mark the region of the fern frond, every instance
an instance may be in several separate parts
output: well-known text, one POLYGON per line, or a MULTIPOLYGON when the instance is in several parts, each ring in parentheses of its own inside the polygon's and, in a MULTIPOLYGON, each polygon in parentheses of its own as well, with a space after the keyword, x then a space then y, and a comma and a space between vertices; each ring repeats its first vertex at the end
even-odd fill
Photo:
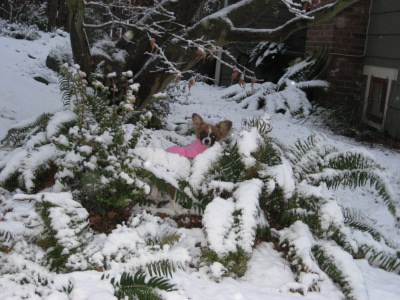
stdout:
POLYGON ((318 214, 319 210, 317 203, 318 203, 319 199, 315 197, 303 197, 296 195, 288 202, 283 204, 277 213, 280 217, 281 224, 285 226, 289 226, 298 220, 299 220, 308 225, 312 230, 317 231, 320 229, 320 218, 318 214))
POLYGON ((0 230, 0 252, 5 252, 5 253, 9 252, 12 247, 14 242, 14 238, 11 232, 4 230, 0 230))
POLYGON ((49 113, 44 113, 39 116, 32 122, 26 125, 18 127, 14 127, 8 130, 7 134, 1 142, 3 144, 12 145, 14 146, 19 145, 25 141, 29 137, 37 133, 37 132, 44 131, 49 121, 53 114, 49 113))
POLYGON ((321 77, 327 68, 329 64, 329 54, 326 48, 325 48, 314 51, 312 54, 302 61, 287 69, 286 73, 282 76, 278 83, 278 88, 282 89, 287 79, 297 82, 302 82, 316 79, 321 77))
POLYGON ((386 184, 384 179, 381 175, 382 168, 375 161, 361 153, 355 153, 348 151, 344 152, 340 152, 322 137, 313 134, 305 141, 298 140, 295 144, 295 148, 289 149, 286 154, 287 157, 294 165, 293 169, 296 177, 300 181, 307 179, 308 183, 314 185, 318 185, 322 182, 326 184, 328 188, 337 189, 341 186, 350 188, 363 187, 368 184, 376 190, 382 198, 391 213, 395 216, 396 210, 389 189, 386 184))
POLYGON ((251 129, 250 128, 254 127, 257 128, 258 131, 261 136, 265 138, 268 133, 272 131, 272 129, 269 123, 270 122, 267 122, 260 117, 257 118, 253 117, 252 119, 248 119, 242 121, 243 125, 244 128, 249 131, 251 129))
POLYGON ((265 164, 268 166, 274 166, 278 165, 282 163, 281 153, 276 145, 269 139, 265 139, 265 142, 253 155, 257 162, 265 164))
POLYGON ((208 248, 202 250, 201 260, 206 263, 210 265, 214 263, 214 262, 218 262, 225 266, 226 270, 225 275, 233 275, 238 277, 242 277, 246 273, 247 269, 247 264, 250 258, 249 254, 245 251, 239 247, 236 252, 230 252, 226 255, 224 257, 220 257, 217 253, 208 248))
POLYGON ((364 245, 360 248, 361 253, 367 258, 368 262, 372 265, 377 265, 378 267, 388 271, 396 271, 399 275, 400 273, 400 259, 396 256, 392 254, 383 251, 379 251, 370 246, 364 245))
POLYGON ((154 275, 172 277, 172 273, 175 272, 175 267, 174 263, 173 263, 168 260, 161 260, 147 265, 147 270, 151 277, 154 273, 154 275))
POLYGON ((281 215, 280 220, 282 224, 282 225, 289 226, 295 222, 299 220, 306 224, 310 226, 310 228, 315 228, 319 226, 319 217, 315 212, 309 211, 299 208, 295 209, 284 209, 284 210, 281 215))
POLYGON ((351 294, 353 293, 353 289, 343 273, 341 272, 340 268, 334 263, 334 259, 323 250, 321 246, 316 245, 312 248, 312 252, 320 267, 328 276, 338 283, 341 289, 347 300, 356 300, 351 294))
POLYGON ((337 150, 327 142, 325 138, 319 135, 313 134, 306 139, 308 140, 297 140, 293 148, 287 149, 285 154, 289 161, 294 165, 293 170, 298 180, 301 181, 306 178, 310 174, 320 173, 323 169, 325 162, 324 160, 327 155, 337 150))
POLYGON ((37 203, 35 207, 43 221, 44 227, 42 234, 38 237, 36 241, 38 245, 46 250, 46 259, 49 264, 50 271, 64 271, 73 268, 70 263, 69 259, 72 254, 83 251, 84 247, 92 240, 92 233, 89 225, 87 211, 76 202, 76 206, 67 207, 59 206, 50 201, 44 200, 37 203), (68 227, 68 234, 59 234, 59 231, 55 228, 60 228, 60 222, 64 222, 61 230, 68 227), (57 214, 53 214, 56 210, 57 214), (69 217, 63 217, 63 215, 67 216, 69 217), (56 223, 59 227, 55 226, 56 223))
POLYGON ((168 245, 172 246, 173 245, 179 241, 181 237, 181 235, 179 232, 175 231, 171 232, 170 232, 159 238, 157 238, 149 239, 147 242, 148 245, 158 245, 161 247, 165 246, 163 245, 168 245))
MULTIPOLYGON (((181 205, 185 208, 190 208, 194 207, 198 210, 201 210, 202 205, 198 206, 189 195, 187 195, 184 191, 185 188, 190 188, 189 183, 182 181, 178 182, 179 187, 178 189, 174 186, 163 179, 157 177, 153 174, 148 172, 143 172, 143 175, 150 180, 151 184, 155 185, 160 192, 164 195, 169 195, 177 203, 181 205)), ((148 205, 152 204, 144 199, 138 203, 142 205, 148 205)))
POLYGON ((334 226, 330 226, 330 228, 324 233, 324 237, 328 238, 334 241, 340 246, 347 252, 354 257, 356 257, 356 253, 350 241, 348 236, 343 233, 340 229, 334 226))
POLYGON ((72 90, 73 80, 70 73, 69 74, 68 68, 60 68, 58 75, 58 82, 60 90, 62 97, 62 102, 64 106, 66 106, 70 105, 72 96, 73 94, 72 90))
POLYGON ((241 159, 241 157, 238 151, 238 147, 237 143, 230 149, 225 149, 224 153, 217 163, 216 162, 216 167, 211 170, 210 173, 215 175, 217 180, 222 181, 233 182, 235 183, 241 181, 244 177, 245 166, 241 159))
POLYGON ((181 181, 177 184, 179 184, 179 189, 174 188, 173 198, 177 203, 181 205, 185 208, 192 208, 193 206, 193 199, 187 195, 184 191, 185 188, 189 188, 189 184, 187 182, 181 181))
POLYGON ((115 282, 115 278, 111 279, 111 283, 113 284, 116 289, 115 296, 119 299, 128 299, 132 300, 136 299, 151 300, 161 300, 164 298, 157 293, 156 289, 162 290, 168 292, 176 290, 175 285, 169 283, 168 279, 161 277, 152 277, 146 282, 146 274, 142 270, 138 270, 133 276, 131 274, 124 272, 121 276, 119 282, 115 282))
POLYGON ((3 181, 0 181, 0 187, 5 189, 9 191, 13 191, 17 189, 22 187, 22 181, 20 176, 21 174, 18 170, 14 172, 13 172, 6 177, 3 181))
POLYGON ((173 245, 179 241, 181 237, 181 234, 177 232, 172 232, 162 237, 159 244, 161 247, 165 245, 169 245, 171 246, 173 245))
POLYGON ((272 192, 265 191, 265 187, 261 195, 260 201, 260 206, 263 211, 272 216, 275 221, 275 222, 279 220, 280 220, 282 213, 283 209, 282 208, 285 204, 286 203, 283 189, 278 187, 279 188, 275 188, 272 192))
POLYGON ((341 186, 346 187, 352 188, 363 187, 369 183, 371 187, 372 187, 377 191, 393 216, 396 214, 396 208, 394 203, 391 197, 385 182, 380 175, 376 173, 374 169, 370 169, 338 170, 329 170, 328 168, 327 172, 319 174, 317 178, 312 175, 312 184, 316 185, 322 182, 326 183, 328 188, 337 189, 341 186))
POLYGON ((380 233, 375 229, 368 225, 363 221, 366 217, 359 211, 355 211, 348 208, 344 209, 343 208, 344 223, 349 226, 358 230, 370 233, 373 238, 377 241, 379 242, 380 241, 382 237, 380 233))
POLYGON ((361 153, 354 153, 347 151, 349 152, 341 152, 335 153, 329 156, 329 161, 326 167, 332 168, 337 170, 360 169, 375 169, 382 170, 384 169, 375 162, 375 161, 361 153))
POLYGON ((68 259, 68 255, 63 254, 63 248, 58 242, 56 238, 56 231, 52 228, 51 224, 51 220, 49 216, 49 208, 53 207, 55 206, 47 202, 45 202, 37 206, 37 208, 44 223, 45 229, 37 240, 37 244, 41 247, 49 250, 46 254, 46 258, 50 265, 50 270, 57 271, 61 270, 65 265, 68 259))

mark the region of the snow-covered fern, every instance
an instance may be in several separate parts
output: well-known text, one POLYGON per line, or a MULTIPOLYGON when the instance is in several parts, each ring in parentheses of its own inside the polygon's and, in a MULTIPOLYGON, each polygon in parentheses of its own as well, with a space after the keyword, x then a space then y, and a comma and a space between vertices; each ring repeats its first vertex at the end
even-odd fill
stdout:
POLYGON ((319 51, 314 53, 302 61, 295 64, 287 69, 285 73, 279 80, 277 84, 269 82, 261 84, 254 84, 250 87, 243 87, 236 85, 228 88, 224 98, 240 103, 242 108, 257 109, 263 109, 269 113, 273 114, 277 113, 308 116, 310 114, 311 106, 306 94, 303 90, 310 88, 328 88, 328 82, 318 79, 328 64, 328 56, 326 51, 319 51))

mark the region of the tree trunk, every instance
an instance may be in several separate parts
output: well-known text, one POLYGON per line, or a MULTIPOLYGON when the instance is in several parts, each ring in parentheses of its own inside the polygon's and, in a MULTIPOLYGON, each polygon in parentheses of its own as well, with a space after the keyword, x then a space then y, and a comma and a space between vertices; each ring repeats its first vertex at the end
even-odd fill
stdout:
POLYGON ((70 35, 71 44, 73 56, 76 63, 79 64, 82 70, 89 74, 91 72, 92 64, 92 59, 89 44, 87 38, 86 33, 83 27, 84 21, 85 8, 83 0, 67 0, 68 14, 68 24, 70 35))
POLYGON ((48 0, 48 24, 47 31, 51 31, 56 27, 58 8, 58 0, 48 0))
POLYGON ((59 5, 57 23, 57 27, 59 28, 63 28, 66 30, 68 30, 67 19, 67 11, 66 0, 59 0, 59 5))

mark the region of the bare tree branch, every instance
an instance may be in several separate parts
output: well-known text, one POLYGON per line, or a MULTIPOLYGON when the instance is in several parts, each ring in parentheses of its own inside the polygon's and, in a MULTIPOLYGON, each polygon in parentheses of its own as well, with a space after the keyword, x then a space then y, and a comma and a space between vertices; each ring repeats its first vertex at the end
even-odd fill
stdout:
POLYGON ((236 28, 229 16, 236 20, 239 15, 240 8, 239 4, 243 2, 245 10, 250 10, 250 4, 254 4, 258 9, 263 1, 266 6, 265 1, 257 0, 247 1, 243 0, 232 7, 227 7, 225 10, 212 15, 199 22, 188 31, 188 36, 197 36, 201 34, 207 38, 209 37, 215 40, 218 46, 223 46, 231 43, 246 42, 259 42, 263 41, 280 42, 285 40, 292 34, 297 31, 308 26, 324 21, 328 20, 347 7, 355 3, 360 0, 338 0, 331 4, 326 5, 322 7, 304 15, 306 18, 299 16, 292 19, 283 25, 273 29, 263 29, 241 28, 236 28))
MULTIPOLYGON (((238 64, 235 60, 223 46, 233 43, 269 41, 281 42, 286 39, 294 32, 313 24, 330 19, 342 10, 360 0, 337 0, 333 3, 307 13, 304 9, 310 6, 307 2, 302 5, 300 1, 284 0, 242 0, 223 8, 219 5, 213 8, 215 12, 205 11, 205 16, 201 12, 205 4, 211 4, 210 0, 181 0, 177 1, 165 0, 151 2, 148 6, 126 0, 98 2, 93 0, 87 4, 96 7, 105 22, 98 24, 89 24, 85 23, 85 27, 94 31, 102 31, 107 34, 117 32, 122 35, 116 44, 116 48, 126 54, 124 63, 110 59, 101 65, 103 69, 131 70, 135 75, 133 79, 141 85, 136 103, 141 109, 153 102, 152 95, 165 88, 167 84, 185 72, 188 73, 195 64, 206 57, 213 57, 229 67, 238 71, 248 78, 254 78, 252 71, 238 64), (255 29, 247 27, 262 16, 273 16, 275 11, 280 8, 287 9, 294 14, 293 18, 281 26, 271 29, 255 29), (216 51, 223 51, 232 61, 228 63, 221 60, 216 51), (197 18, 197 23, 193 24, 197 18)), ((82 14, 78 14, 73 21, 77 30, 75 34, 77 40, 70 40, 75 44, 74 55, 76 61, 82 60, 81 52, 86 49, 84 30, 80 27, 83 23, 82 14)), ((66 0, 70 4, 81 4, 85 0, 66 0)), ((97 63, 102 57, 95 57, 97 63)), ((90 59, 90 51, 85 57, 90 59)))
MULTIPOLYGON (((171 38, 171 33, 177 33, 185 26, 191 22, 207 0, 198 0, 194 1, 190 0, 181 0, 177 2, 168 1, 162 6, 162 10, 167 14, 160 14, 159 11, 153 9, 152 12, 148 13, 138 22, 134 25, 143 27, 148 26, 153 29, 153 24, 163 21, 171 19, 171 15, 174 16, 174 21, 163 27, 165 34, 157 37, 156 41, 159 46, 164 46, 171 38)), ((147 34, 143 34, 143 30, 136 28, 132 28, 133 40, 127 40, 123 38, 118 42, 117 47, 126 51, 127 51, 134 60, 127 61, 127 69, 131 70, 135 73, 140 72, 146 61, 147 57, 146 53, 150 50, 149 40, 147 34)))

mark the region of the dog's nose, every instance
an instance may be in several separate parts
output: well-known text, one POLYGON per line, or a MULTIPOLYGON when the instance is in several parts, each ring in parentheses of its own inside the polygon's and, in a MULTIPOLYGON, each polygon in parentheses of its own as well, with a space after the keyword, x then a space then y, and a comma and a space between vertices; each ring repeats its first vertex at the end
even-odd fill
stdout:
POLYGON ((210 138, 205 138, 203 141, 203 143, 204 145, 208 146, 212 143, 211 142, 210 138))

